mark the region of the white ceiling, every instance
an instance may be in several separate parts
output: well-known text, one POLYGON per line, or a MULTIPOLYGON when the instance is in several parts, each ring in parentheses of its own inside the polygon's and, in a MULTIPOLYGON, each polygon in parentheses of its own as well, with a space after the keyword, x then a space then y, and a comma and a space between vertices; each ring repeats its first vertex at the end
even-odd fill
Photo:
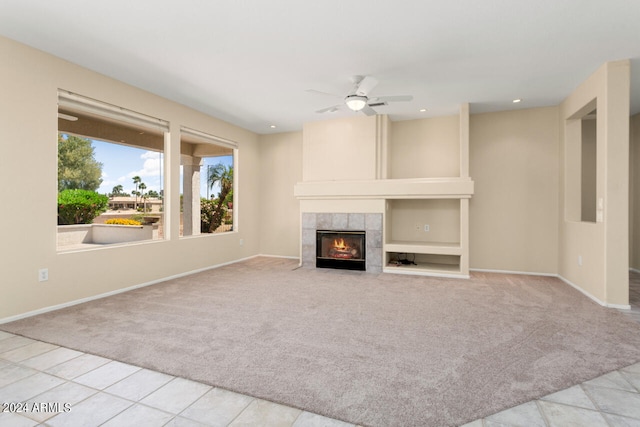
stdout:
POLYGON ((341 101, 337 98, 309 93, 308 88, 346 96, 352 86, 350 80, 353 75, 371 75, 381 81, 369 96, 414 95, 412 102, 396 103, 376 109, 396 120, 456 114, 460 103, 469 102, 474 113, 557 105, 605 61, 632 59, 632 113, 640 113, 640 1, 636 0, 306 0, 123 0, 98 1, 76 0, 0 0, 0 34, 261 134, 300 130, 304 122, 357 114, 348 110, 320 115, 313 112, 341 101), (512 104, 513 98, 523 98, 520 104, 512 104))

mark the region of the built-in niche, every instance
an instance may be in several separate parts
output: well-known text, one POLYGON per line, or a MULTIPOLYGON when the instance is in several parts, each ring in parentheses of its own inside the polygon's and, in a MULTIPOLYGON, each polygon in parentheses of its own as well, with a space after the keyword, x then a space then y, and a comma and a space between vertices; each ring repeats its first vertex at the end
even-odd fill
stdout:
POLYGON ((597 145, 597 110, 595 109, 581 118, 581 217, 581 221, 586 222, 596 222, 596 198, 597 145))
POLYGON ((565 155, 566 163, 566 216, 568 221, 591 222, 601 222, 602 208, 598 205, 597 184, 597 149, 598 145, 597 130, 597 98, 593 100, 580 109, 566 120, 566 151, 565 155))

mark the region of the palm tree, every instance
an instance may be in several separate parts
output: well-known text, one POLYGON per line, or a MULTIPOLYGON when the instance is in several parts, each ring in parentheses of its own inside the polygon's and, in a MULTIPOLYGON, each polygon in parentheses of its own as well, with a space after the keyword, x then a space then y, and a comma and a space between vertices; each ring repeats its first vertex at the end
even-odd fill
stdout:
POLYGON ((233 167, 219 163, 208 169, 208 183, 211 190, 216 184, 220 184, 220 191, 218 196, 218 200, 212 215, 209 232, 213 233, 222 223, 226 209, 225 208, 225 200, 233 189, 233 167))
POLYGON ((148 187, 142 182, 138 185, 138 189, 140 190, 141 199, 142 199, 144 204, 143 207, 143 212, 146 212, 146 197, 144 193, 144 190, 148 187))
POLYGON ((138 194, 138 186, 141 182, 141 180, 140 176, 135 176, 131 179, 133 179, 133 183, 135 184, 135 191, 132 193, 136 196, 135 200, 134 209, 138 210, 137 209, 138 194))
POLYGON ((131 192, 133 193, 132 194, 136 197, 136 205, 134 206, 137 206, 137 197, 140 196, 140 192, 135 190, 131 192))
POLYGON ((111 195, 113 197, 121 195, 123 192, 123 186, 121 185, 117 185, 113 187, 111 195))

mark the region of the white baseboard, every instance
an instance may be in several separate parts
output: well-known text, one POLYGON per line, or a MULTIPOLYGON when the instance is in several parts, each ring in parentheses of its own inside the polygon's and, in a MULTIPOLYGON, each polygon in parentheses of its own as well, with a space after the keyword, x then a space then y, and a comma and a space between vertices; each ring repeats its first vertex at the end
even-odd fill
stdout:
POLYGON ((383 267, 382 272, 388 274, 408 275, 447 278, 466 279, 470 279, 469 275, 450 273, 441 273, 429 271, 419 271, 410 269, 404 270, 402 268, 392 267, 383 267))
POLYGON ((631 305, 626 305, 606 303, 578 286, 562 276, 558 275, 556 276, 564 282, 577 290, 595 302, 602 306, 610 308, 629 310, 631 309, 631 305))
POLYGON ((609 304, 610 303, 606 304, 606 307, 611 308, 613 308, 623 310, 631 310, 631 306, 629 305, 613 304, 609 304))
POLYGON ((294 256, 276 255, 264 254, 260 254, 256 256, 258 256, 262 257, 279 258, 297 260, 301 259, 300 258, 299 256, 294 256))
POLYGON ((31 311, 21 314, 0 319, 0 324, 7 323, 14 321, 57 310, 79 304, 103 298, 122 293, 144 287, 164 282, 170 280, 209 270, 218 268, 261 256, 262 255, 254 255, 249 257, 210 266, 182 273, 124 288, 104 293, 72 301, 31 311))
POLYGON ((506 274, 529 275, 551 277, 556 277, 577 290, 598 304, 605 307, 619 309, 630 310, 632 306, 626 305, 605 303, 599 299, 562 276, 558 274, 549 273, 529 272, 525 272, 504 270, 482 269, 470 269, 470 271, 485 272, 506 274))
POLYGON ((550 273, 530 272, 514 271, 508 270, 486 269, 480 269, 470 268, 470 271, 482 272, 493 273, 505 274, 528 275, 538 276, 553 277, 558 277, 557 274, 550 273))

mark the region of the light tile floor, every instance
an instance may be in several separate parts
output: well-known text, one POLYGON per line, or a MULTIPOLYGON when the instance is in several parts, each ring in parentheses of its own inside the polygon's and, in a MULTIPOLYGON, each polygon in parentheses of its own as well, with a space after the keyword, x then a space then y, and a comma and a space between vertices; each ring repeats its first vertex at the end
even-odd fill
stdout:
POLYGON ((0 331, 0 418, 0 426, 56 426, 73 427, 108 426, 119 427, 170 426, 174 427, 219 426, 240 427, 244 426, 305 427, 355 427, 354 425, 278 404, 213 387, 200 383, 22 337, 0 331), (21 405, 8 406, 9 402, 21 405))
MULTIPOLYGON (((93 426, 142 427, 146 426, 189 427, 204 426, 255 427, 259 426, 288 427, 356 427, 351 424, 270 402, 100 357, 29 339, 0 331, 0 406, 0 426, 41 426, 88 427, 93 426), (21 406, 4 406, 10 402, 26 404, 21 406)), ((555 426, 575 426, 640 427, 640 362, 586 382, 467 424, 464 427, 555 426)), ((640 274, 632 272, 630 297, 633 308, 624 312, 640 322, 640 274)))

